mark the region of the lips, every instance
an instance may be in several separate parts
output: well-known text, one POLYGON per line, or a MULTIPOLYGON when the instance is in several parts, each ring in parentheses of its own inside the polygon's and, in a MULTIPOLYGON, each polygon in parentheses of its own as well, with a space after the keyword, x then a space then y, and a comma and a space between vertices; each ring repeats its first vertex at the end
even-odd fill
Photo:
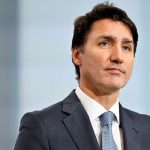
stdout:
POLYGON ((125 73, 125 70, 121 68, 117 67, 109 67, 107 68, 106 69, 106 70, 111 72, 114 73, 118 74, 119 73, 125 73))

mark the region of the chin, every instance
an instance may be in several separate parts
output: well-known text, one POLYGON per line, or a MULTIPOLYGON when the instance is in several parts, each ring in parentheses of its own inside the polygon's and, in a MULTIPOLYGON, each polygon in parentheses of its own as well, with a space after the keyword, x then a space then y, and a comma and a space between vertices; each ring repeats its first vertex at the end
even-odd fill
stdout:
POLYGON ((115 91, 117 91, 121 89, 126 85, 124 84, 119 84, 111 86, 110 87, 111 89, 115 91))
POLYGON ((111 84, 105 85, 103 87, 104 90, 110 93, 113 92, 117 92, 118 91, 126 85, 122 83, 123 84, 119 83, 121 84, 116 83, 115 84, 111 84))

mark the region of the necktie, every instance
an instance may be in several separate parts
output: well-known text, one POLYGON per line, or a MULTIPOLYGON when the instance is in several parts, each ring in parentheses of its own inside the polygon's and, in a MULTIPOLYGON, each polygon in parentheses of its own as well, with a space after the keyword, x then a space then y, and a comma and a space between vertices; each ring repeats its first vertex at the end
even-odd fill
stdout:
POLYGON ((117 150, 117 147, 113 138, 112 131, 112 121, 113 121, 115 117, 113 113, 110 111, 103 113, 100 117, 100 119, 102 127, 102 136, 101 149, 104 150, 117 150))

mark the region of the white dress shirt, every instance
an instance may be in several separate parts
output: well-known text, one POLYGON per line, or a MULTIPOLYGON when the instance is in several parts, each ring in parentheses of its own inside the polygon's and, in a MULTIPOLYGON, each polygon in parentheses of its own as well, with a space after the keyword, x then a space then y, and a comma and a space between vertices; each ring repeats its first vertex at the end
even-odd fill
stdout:
MULTIPOLYGON (((80 88, 81 87, 77 87, 75 92, 81 102, 81 103, 85 109, 88 115, 90 120, 99 145, 102 143, 100 143, 101 131, 102 131, 99 118, 100 115, 107 111, 103 106, 93 99, 91 98, 83 92, 80 88)), ((119 113, 119 104, 118 99, 115 104, 108 110, 111 111, 115 114, 116 118, 117 119, 113 121, 112 126, 112 130, 114 139, 117 146, 118 150, 123 150, 123 142, 122 131, 119 127, 120 122, 119 113)))

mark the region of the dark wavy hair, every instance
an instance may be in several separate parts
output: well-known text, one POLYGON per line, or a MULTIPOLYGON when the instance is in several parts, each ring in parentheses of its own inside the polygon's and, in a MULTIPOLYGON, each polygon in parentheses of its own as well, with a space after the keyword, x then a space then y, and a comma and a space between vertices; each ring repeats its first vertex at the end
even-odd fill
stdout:
MULTIPOLYGON (((91 11, 82 16, 80 16, 75 19, 74 26, 74 31, 72 41, 72 50, 76 48, 78 48, 84 45, 86 41, 87 37, 91 27, 95 21, 103 19, 111 19, 115 21, 119 21, 122 22, 128 26, 132 34, 134 45, 134 54, 136 53, 136 49, 138 40, 138 36, 137 29, 135 25, 131 19, 129 17, 125 11, 115 6, 114 5, 113 3, 105 2, 103 3, 97 4, 91 11)), ((75 63, 74 66, 75 64, 76 75, 77 75, 76 79, 79 80, 80 78, 80 74, 79 65, 78 67, 75 63)), ((82 51, 83 51, 82 47, 81 50, 82 51)))

